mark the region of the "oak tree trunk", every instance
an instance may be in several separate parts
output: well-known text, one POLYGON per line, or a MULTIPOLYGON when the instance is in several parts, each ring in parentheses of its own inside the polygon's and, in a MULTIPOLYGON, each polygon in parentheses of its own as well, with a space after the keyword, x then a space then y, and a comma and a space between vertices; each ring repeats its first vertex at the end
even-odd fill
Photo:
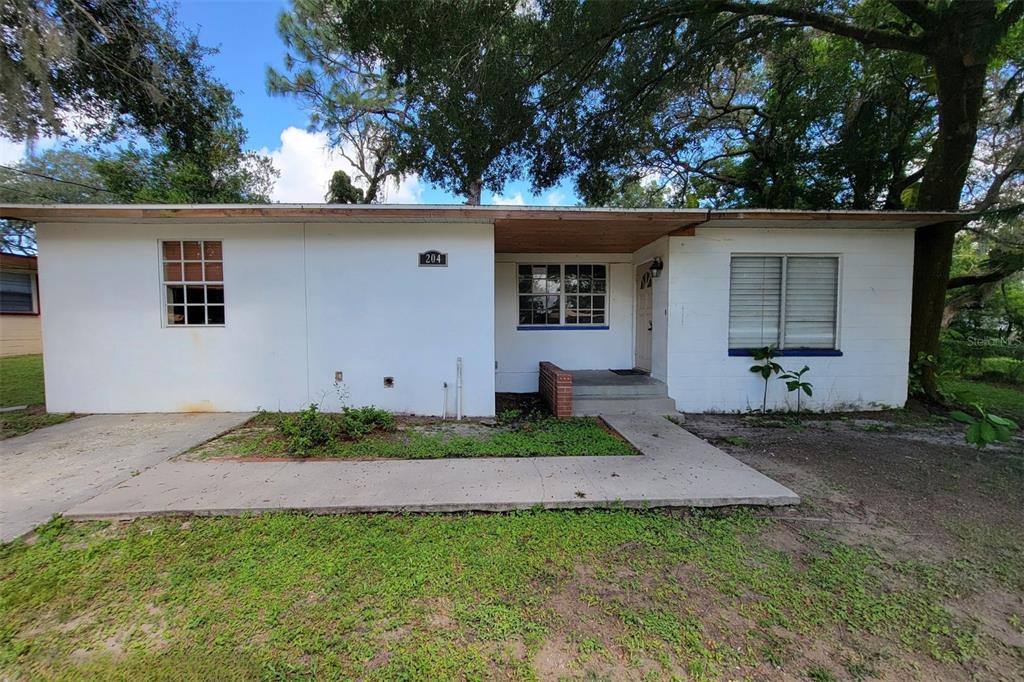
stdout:
MULTIPOLYGON (((936 76, 938 120, 937 138, 926 163, 916 206, 918 210, 953 211, 958 209, 977 138, 978 123, 984 90, 988 51, 977 44, 984 39, 991 22, 991 3, 969 3, 955 21, 948 21, 932 46, 930 57, 936 76)), ((910 357, 912 364, 922 354, 937 355, 955 236, 962 224, 956 223, 918 229, 915 236, 910 357)), ((938 390, 934 367, 924 366, 921 370, 923 387, 929 396, 936 397, 938 390)))
POLYGON ((478 206, 481 204, 482 188, 482 183, 479 181, 472 181, 468 186, 466 196, 466 205, 478 206))

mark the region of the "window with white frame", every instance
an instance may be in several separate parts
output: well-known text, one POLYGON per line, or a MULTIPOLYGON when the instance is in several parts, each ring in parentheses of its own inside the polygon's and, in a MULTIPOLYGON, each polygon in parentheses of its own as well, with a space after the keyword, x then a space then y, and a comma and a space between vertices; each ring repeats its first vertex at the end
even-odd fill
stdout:
POLYGON ((731 258, 729 313, 729 349, 742 350, 773 346, 781 350, 812 349, 837 350, 837 325, 839 258, 835 256, 773 255, 736 255, 731 258))
POLYGON ((221 241, 203 240, 166 240, 161 242, 163 291, 167 326, 216 326, 225 324, 224 287, 222 245, 221 241))
POLYGON ((601 264, 519 264, 518 269, 518 300, 519 326, 592 325, 605 326, 607 322, 607 292, 608 288, 607 265, 601 264))
POLYGON ((0 276, 0 313, 11 314, 34 314, 38 312, 38 298, 36 288, 36 279, 33 272, 1 271, 0 276))

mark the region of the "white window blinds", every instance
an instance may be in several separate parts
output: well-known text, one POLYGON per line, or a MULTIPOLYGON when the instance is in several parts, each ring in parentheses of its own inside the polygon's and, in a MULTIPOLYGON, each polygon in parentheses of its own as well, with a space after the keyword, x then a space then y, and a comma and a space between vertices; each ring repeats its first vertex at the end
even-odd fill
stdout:
POLYGON ((746 349, 778 344, 780 316, 780 295, 782 283, 782 258, 770 256, 737 256, 732 259, 730 294, 729 331, 729 347, 746 349))
POLYGON ((836 298, 838 271, 838 259, 833 257, 787 257, 784 348, 835 349, 836 315, 836 298))
POLYGON ((731 262, 729 328, 729 349, 753 349, 771 345, 781 349, 836 349, 836 335, 839 258, 832 256, 733 256, 731 262))

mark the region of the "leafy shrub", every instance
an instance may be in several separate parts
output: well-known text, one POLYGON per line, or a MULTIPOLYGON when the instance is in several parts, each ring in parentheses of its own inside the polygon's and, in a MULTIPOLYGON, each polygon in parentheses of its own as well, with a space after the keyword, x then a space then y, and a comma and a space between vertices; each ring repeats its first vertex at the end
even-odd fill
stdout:
POLYGON ((1018 424, 1011 420, 987 412, 976 402, 973 406, 978 413, 978 417, 959 411, 950 412, 950 417, 967 425, 965 440, 980 449, 994 443, 1008 441, 1019 428, 1018 424))
POLYGON ((330 416, 320 412, 316 404, 311 404, 308 408, 292 415, 286 415, 282 420, 279 427, 287 442, 288 450, 294 454, 301 456, 306 456, 316 449, 329 445, 337 436, 337 425, 330 416))
POLYGON ((350 439, 359 440, 377 431, 390 432, 395 430, 396 424, 394 416, 387 411, 371 406, 355 408, 344 408, 338 419, 341 432, 350 439))

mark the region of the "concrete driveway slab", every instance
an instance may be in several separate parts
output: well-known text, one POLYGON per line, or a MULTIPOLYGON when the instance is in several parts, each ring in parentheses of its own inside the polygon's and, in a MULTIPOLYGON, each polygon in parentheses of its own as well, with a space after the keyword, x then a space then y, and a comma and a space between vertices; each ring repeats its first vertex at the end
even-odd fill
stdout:
POLYGON ((178 514, 207 515, 292 510, 314 513, 375 512, 447 512, 472 510, 501 511, 534 507, 561 508, 599 507, 620 504, 627 507, 666 506, 702 507, 732 505, 783 505, 800 503, 797 494, 662 417, 617 414, 604 419, 644 454, 639 456, 595 457, 481 458, 477 459, 276 462, 212 461, 168 461, 68 511, 66 516, 77 519, 122 518, 178 514))
POLYGON ((199 414, 136 414, 87 416, 0 442, 0 540, 5 542, 25 534, 54 516, 104 491, 131 476, 243 423, 253 415, 245 413, 203 413, 199 414))

